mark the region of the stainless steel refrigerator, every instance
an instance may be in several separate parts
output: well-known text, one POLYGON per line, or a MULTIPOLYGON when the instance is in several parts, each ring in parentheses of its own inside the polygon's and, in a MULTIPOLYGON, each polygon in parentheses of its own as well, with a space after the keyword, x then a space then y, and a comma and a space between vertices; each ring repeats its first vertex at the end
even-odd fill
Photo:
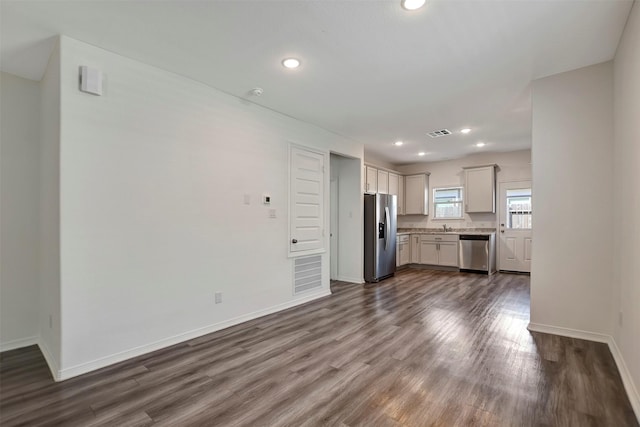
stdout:
POLYGON ((394 275, 396 267, 397 196, 384 194, 365 194, 364 199, 364 277, 366 282, 377 282, 383 279, 394 275))

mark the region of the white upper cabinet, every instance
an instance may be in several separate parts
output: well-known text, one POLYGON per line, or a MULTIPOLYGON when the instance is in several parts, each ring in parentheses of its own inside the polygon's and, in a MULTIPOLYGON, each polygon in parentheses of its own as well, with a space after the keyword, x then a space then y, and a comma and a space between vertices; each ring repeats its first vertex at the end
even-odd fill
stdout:
POLYGON ((398 176, 397 210, 397 215, 404 215, 405 213, 404 205, 405 195, 405 177, 401 175, 398 176))
POLYGON ((399 188, 399 175, 389 172, 388 175, 388 194, 390 194, 398 196, 399 188))
POLYGON ((404 200, 404 214, 408 215, 413 214, 424 215, 428 215, 428 174, 405 175, 405 181, 404 185, 405 189, 404 200))
POLYGON ((366 168, 366 177, 365 192, 370 193, 377 193, 378 189, 377 181, 378 177, 378 169, 368 166, 366 168))
POLYGON ((379 170, 377 172, 377 192, 383 194, 389 194, 389 183, 388 185, 389 174, 387 171, 379 170))
POLYGON ((465 212, 470 213, 495 213, 496 206, 495 185, 496 181, 495 170, 495 165, 490 165, 486 166, 464 168, 465 178, 465 212))

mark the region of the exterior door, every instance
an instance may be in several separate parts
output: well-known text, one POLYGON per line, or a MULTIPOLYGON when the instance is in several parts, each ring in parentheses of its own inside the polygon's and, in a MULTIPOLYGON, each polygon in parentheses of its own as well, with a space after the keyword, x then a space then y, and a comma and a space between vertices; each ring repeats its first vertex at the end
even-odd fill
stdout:
POLYGON ((324 221, 323 211, 324 207, 324 154, 304 149, 300 147, 291 146, 290 157, 290 250, 291 253, 324 249, 323 233, 324 221))
POLYGON ((531 181, 521 181, 517 182, 499 183, 499 206, 498 269, 503 271, 530 272, 531 266, 532 232, 532 196, 531 181))

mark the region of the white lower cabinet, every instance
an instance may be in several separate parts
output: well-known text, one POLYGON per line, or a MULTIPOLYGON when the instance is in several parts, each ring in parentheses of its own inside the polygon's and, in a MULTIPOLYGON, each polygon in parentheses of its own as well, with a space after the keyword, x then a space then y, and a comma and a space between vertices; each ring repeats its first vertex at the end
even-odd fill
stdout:
POLYGON ((439 265, 446 266, 459 267, 458 256, 458 243, 447 242, 443 242, 439 244, 439 265))
POLYGON ((419 251, 419 263, 422 264, 458 267, 458 245, 459 235, 435 234, 432 235, 422 235, 420 238, 419 251))
POLYGON ((410 253, 411 255, 410 244, 410 235, 401 235, 397 236, 396 259, 396 265, 399 266, 407 265, 411 262, 410 253))
POLYGON ((410 262, 413 263, 420 263, 420 235, 418 234, 411 234, 410 237, 410 262))

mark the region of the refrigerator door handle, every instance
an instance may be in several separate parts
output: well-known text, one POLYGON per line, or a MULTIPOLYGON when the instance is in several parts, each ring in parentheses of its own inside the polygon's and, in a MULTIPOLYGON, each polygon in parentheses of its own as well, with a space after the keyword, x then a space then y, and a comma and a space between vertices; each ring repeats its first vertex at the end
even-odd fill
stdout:
POLYGON ((389 209, 387 205, 385 208, 385 229, 386 227, 385 234, 385 252, 388 248, 388 241, 390 233, 390 218, 389 209))

